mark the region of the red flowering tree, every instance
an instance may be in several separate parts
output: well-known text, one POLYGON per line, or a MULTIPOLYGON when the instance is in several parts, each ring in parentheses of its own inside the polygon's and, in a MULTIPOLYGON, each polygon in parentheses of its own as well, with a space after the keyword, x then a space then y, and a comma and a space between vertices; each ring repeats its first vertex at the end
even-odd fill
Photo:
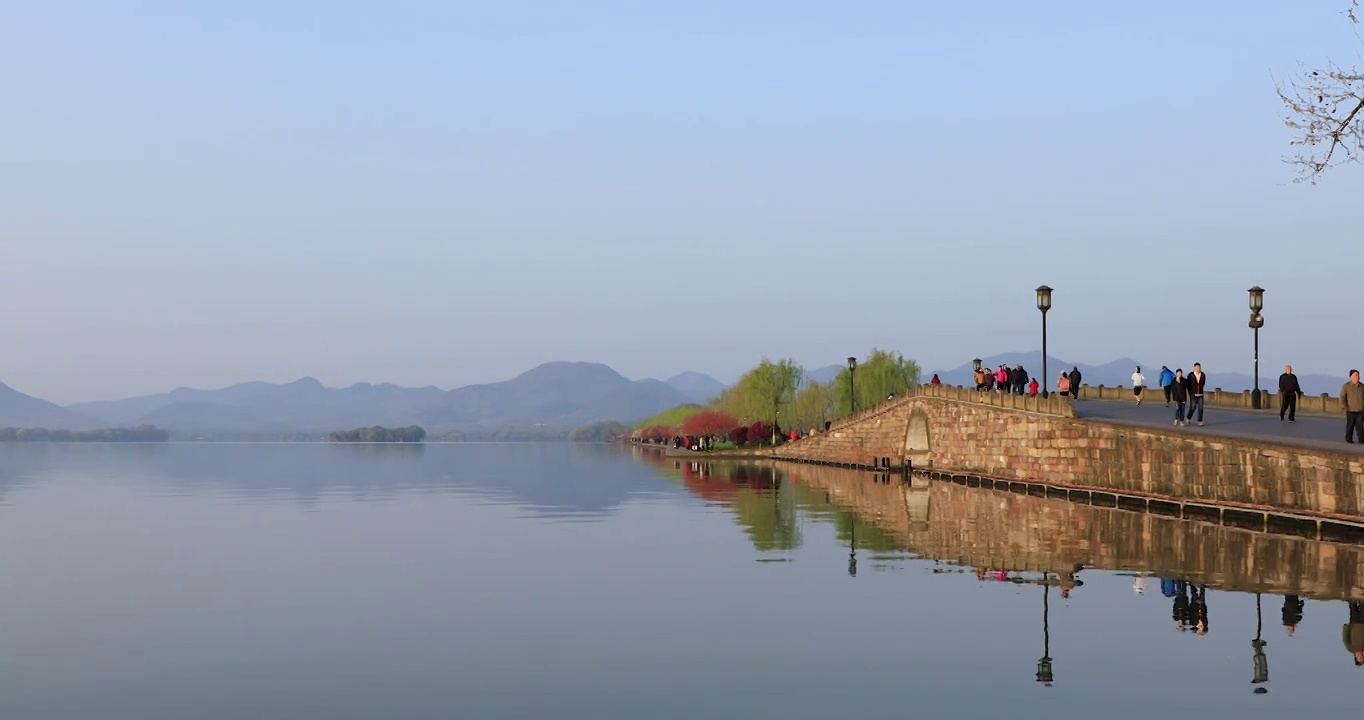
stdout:
POLYGON ((742 445, 748 440, 748 427, 738 426, 729 430, 728 433, 729 440, 737 445, 742 445))
POLYGON ((766 423, 761 421, 757 421, 749 426, 747 435, 750 442, 757 443, 770 442, 772 437, 772 427, 766 423))
POLYGON ((686 419, 681 427, 684 434, 701 437, 712 436, 723 436, 737 424, 735 419, 727 414, 711 411, 706 411, 694 415, 686 419))

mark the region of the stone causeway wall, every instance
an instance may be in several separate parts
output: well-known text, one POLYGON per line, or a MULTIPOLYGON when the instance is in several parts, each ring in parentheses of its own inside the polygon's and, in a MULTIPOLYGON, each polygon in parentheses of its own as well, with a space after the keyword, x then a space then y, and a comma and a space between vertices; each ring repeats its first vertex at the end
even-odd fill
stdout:
POLYGON ((942 386, 925 386, 851 417, 823 433, 779 447, 771 454, 782 458, 861 466, 880 465, 882 457, 898 468, 907 461, 914 467, 1188 502, 1254 509, 1364 523, 1364 458, 1336 452, 1119 425, 1075 417, 1070 402, 1057 397, 1008 396, 942 386))

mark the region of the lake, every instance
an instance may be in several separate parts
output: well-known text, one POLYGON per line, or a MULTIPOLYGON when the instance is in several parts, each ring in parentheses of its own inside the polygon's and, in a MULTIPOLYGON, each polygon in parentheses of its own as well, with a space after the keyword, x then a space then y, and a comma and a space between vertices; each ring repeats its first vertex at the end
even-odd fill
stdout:
POLYGON ((1047 718, 1102 713, 1108 718, 1150 718, 1153 712, 1261 717, 1324 716, 1356 709, 1363 672, 1341 640, 1352 609, 1342 598, 1361 597, 1359 547, 914 479, 913 483, 851 471, 682 462, 642 448, 611 445, 466 444, 407 446, 284 444, 10 445, 0 446, 0 711, 5 718, 816 718, 869 715, 1047 718))

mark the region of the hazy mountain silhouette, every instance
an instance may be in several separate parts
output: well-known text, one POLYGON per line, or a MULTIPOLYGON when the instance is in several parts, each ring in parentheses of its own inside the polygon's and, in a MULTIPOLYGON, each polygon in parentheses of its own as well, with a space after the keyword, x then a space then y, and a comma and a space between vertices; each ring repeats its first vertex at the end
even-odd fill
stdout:
POLYGON ((663 382, 651 379, 631 381, 604 364, 580 362, 552 362, 541 365, 505 382, 468 386, 450 391, 439 405, 427 408, 418 420, 424 427, 512 425, 545 425, 559 427, 571 427, 604 420, 632 421, 647 417, 670 407, 686 403, 688 399, 675 388, 663 382))
MULTIPOLYGON (((65 412, 77 411, 100 420, 93 425, 153 424, 174 431, 323 431, 370 425, 394 426, 420 424, 430 429, 448 427, 519 427, 540 425, 567 428, 602 420, 635 421, 689 400, 679 389, 658 380, 631 381, 603 364, 555 362, 540 366, 506 382, 467 386, 446 392, 436 387, 405 388, 389 384, 360 383, 346 388, 327 388, 311 377, 285 384, 250 382, 214 390, 180 388, 164 394, 74 405, 65 412)), ((684 376, 695 390, 714 378, 684 376)))
POLYGON ((61 429, 76 430, 97 428, 102 424, 92 417, 28 395, 17 391, 0 382, 0 427, 61 429))
MULTIPOLYGON (((1161 365, 1141 362, 1131 358, 1122 358, 1098 366, 1062 360, 1054 356, 1048 356, 1047 371, 1051 377, 1046 386, 1052 389, 1062 369, 1069 371, 1072 367, 1079 367, 1084 385, 1132 386, 1131 376, 1136 367, 1140 366, 1149 386, 1157 386, 1161 365)), ((982 358, 982 365, 988 368, 996 368, 1002 363, 1011 367, 1018 363, 1042 384, 1042 355, 1039 351, 1007 353, 982 358)), ((1238 392, 1253 388, 1253 377, 1247 373, 1221 371, 1217 368, 1204 366, 1204 371, 1208 376, 1209 387, 1238 392)), ((1304 392, 1310 394, 1328 393, 1336 395, 1347 378, 1316 374, 1298 374, 1300 384, 1304 392)), ((943 384, 973 386, 973 365, 969 361, 953 369, 936 371, 943 384)), ((1262 389, 1277 392, 1277 380, 1282 368, 1268 369, 1262 366, 1260 384, 1262 389)), ((1193 359, 1184 364, 1171 364, 1169 369, 1183 368, 1187 373, 1191 370, 1193 359)))
POLYGON ((811 370, 807 370, 804 374, 804 379, 811 381, 822 383, 828 383, 839 375, 846 367, 845 365, 835 364, 811 370))
POLYGON ((692 403, 703 404, 720 395, 724 390, 726 386, 715 378, 699 372, 687 371, 674 376, 664 382, 678 391, 687 401, 692 403))

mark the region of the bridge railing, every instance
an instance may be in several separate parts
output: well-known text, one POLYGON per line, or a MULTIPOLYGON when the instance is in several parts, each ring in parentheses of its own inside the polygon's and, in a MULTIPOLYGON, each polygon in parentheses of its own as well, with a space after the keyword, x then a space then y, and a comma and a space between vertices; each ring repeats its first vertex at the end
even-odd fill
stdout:
MULTIPOLYGON (((1216 388, 1204 394, 1205 405, 1212 407, 1246 410, 1253 410, 1253 390, 1228 391, 1216 388)), ((1343 412, 1339 399, 1324 393, 1319 395, 1306 395, 1299 398, 1297 409, 1299 413, 1336 415, 1343 412)), ((1102 385, 1094 386, 1082 385, 1080 397, 1085 400, 1133 401, 1132 388, 1119 385, 1110 387, 1102 385)), ((1261 411, 1277 413, 1279 408, 1279 394, 1261 390, 1261 411)), ((1159 387, 1146 387, 1143 394, 1148 402, 1163 401, 1163 390, 1159 387)))
POLYGON ((892 398, 882 401, 871 407, 832 422, 830 431, 866 420, 888 412, 899 405, 916 398, 930 397, 1061 417, 1077 417, 1070 400, 1054 394, 1048 397, 999 393, 960 386, 923 384, 892 398))

